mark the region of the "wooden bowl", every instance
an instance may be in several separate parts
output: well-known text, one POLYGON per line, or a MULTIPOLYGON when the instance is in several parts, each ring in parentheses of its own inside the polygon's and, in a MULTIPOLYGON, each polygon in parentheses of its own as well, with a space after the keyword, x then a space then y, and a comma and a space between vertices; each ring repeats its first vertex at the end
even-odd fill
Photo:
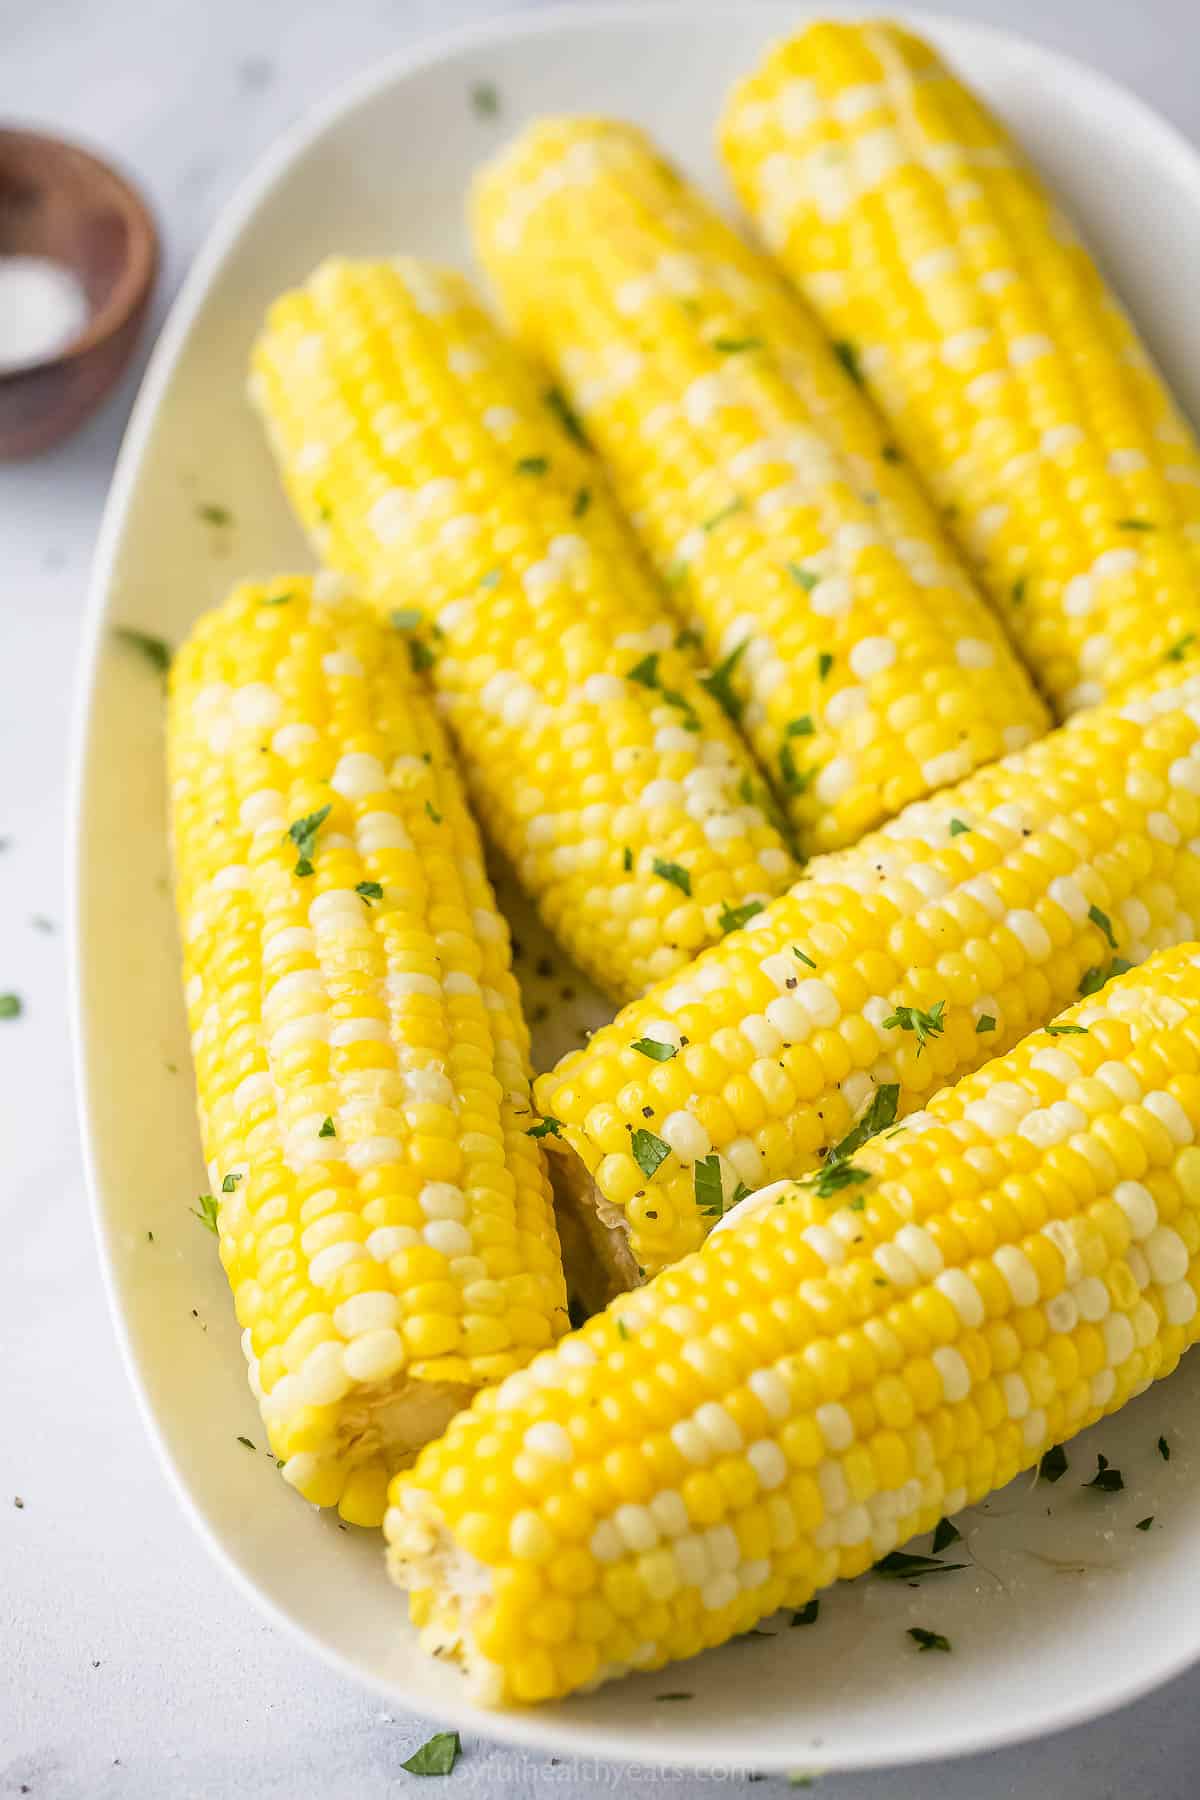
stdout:
POLYGON ((0 461, 31 456, 66 438, 89 416, 115 383, 128 362, 147 310, 159 262, 158 235, 150 212, 136 191, 108 165, 70 143, 29 131, 0 128, 0 254, 46 257, 70 268, 82 284, 88 308, 88 324, 73 341, 44 360, 0 372, 0 461))

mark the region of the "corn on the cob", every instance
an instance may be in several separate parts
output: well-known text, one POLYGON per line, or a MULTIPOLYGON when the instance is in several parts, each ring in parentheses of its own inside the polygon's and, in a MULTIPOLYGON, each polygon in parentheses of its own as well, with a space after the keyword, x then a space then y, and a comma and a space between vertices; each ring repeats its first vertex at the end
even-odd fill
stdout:
POLYGON ((1005 129, 920 40, 891 24, 822 23, 777 46, 731 98, 722 126, 723 149, 737 189, 771 246, 879 400, 901 443, 942 505, 1027 661, 1061 713, 1111 694, 1200 636, 1200 449, 1102 275, 1005 129))
POLYGON ((614 1244, 610 1282, 628 1281, 629 1262, 651 1274, 695 1247, 736 1193, 809 1168, 864 1117, 904 1116, 934 1091, 1004 1050, 1116 968, 1200 932, 1200 674, 1162 672, 1122 704, 1088 710, 1044 739, 933 799, 917 803, 855 847, 814 861, 792 892, 703 956, 682 976, 655 988, 535 1083, 535 1097, 568 1152, 565 1179, 577 1207, 598 1214, 597 1236, 614 1244))
POLYGON ((305 577, 243 586, 198 625, 171 669, 169 752, 177 898, 204 1151, 212 1183, 222 1260, 233 1290, 252 1385, 285 1477, 307 1498, 361 1524, 380 1521, 388 1476, 485 1382, 505 1377, 566 1328, 565 1292, 545 1170, 530 1128, 528 1040, 510 964, 508 935, 483 869, 480 846, 438 723, 411 676, 404 642, 357 602, 326 609, 305 577))
POLYGON ((757 800, 767 798, 751 759, 677 631, 569 411, 485 316, 461 275, 402 259, 393 264, 325 263, 305 287, 277 301, 255 352, 253 384, 298 512, 327 557, 405 624, 433 629, 414 641, 414 655, 428 670, 461 752, 476 809, 570 954, 615 1000, 627 1000, 716 940, 727 921, 781 891, 795 875, 794 861, 757 800))
POLYGON ((481 253, 522 333, 554 365, 611 468, 618 494, 681 603, 694 606, 733 705, 808 849, 846 844, 912 799, 960 777, 1045 728, 1042 708, 1002 633, 957 562, 933 514, 816 325, 767 267, 681 180, 634 127, 567 119, 534 126, 480 179, 475 209, 481 253))
POLYGON ((391 1565, 428 1646, 461 1658, 488 1700, 534 1702, 712 1647, 872 1561, 1036 1463, 1045 1451, 1170 1372, 1200 1331, 1200 946, 1159 955, 931 1102, 906 1128, 861 1150, 841 1191, 823 1191, 821 1181, 784 1182, 747 1205, 749 1216, 474 1403, 392 1488, 385 1524, 391 1565))

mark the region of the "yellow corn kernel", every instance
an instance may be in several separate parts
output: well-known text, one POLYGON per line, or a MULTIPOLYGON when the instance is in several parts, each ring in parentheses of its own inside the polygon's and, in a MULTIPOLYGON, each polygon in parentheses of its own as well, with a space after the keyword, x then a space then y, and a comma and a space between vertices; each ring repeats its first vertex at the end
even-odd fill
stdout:
POLYGON ((1200 1336, 1200 1264, 1154 1198, 1197 1211, 1186 1184, 1200 1128, 1200 1088, 1186 1083, 1176 1111, 1168 1085, 1200 1055, 1200 945, 1157 953, 991 1063, 931 1099, 921 1119, 856 1151, 862 1182, 824 1194, 812 1178, 782 1183, 747 1201, 695 1254, 596 1317, 493 1397, 484 1395, 390 1487, 389 1564, 417 1620, 437 1611, 441 1645, 465 1662, 481 1698, 504 1704, 553 1697, 636 1668, 653 1669, 740 1634, 780 1606, 802 1606, 820 1585, 859 1573, 900 1544, 1036 1464, 1051 1444, 1111 1413, 1200 1336), (1031 1231, 1012 1206, 994 1209, 992 1250, 946 1263, 930 1252, 933 1222, 950 1205, 965 1217, 1040 1173, 1055 1146, 1070 1141, 1092 1179, 1031 1231), (1149 1149, 1152 1183, 1101 1182, 1085 1151, 1097 1121, 1134 1107, 1163 1118, 1171 1129, 1149 1149), (591 1483, 587 1538, 568 1547, 551 1524, 556 1498, 581 1491, 580 1477, 617 1456, 648 1470, 637 1504, 591 1483), (808 1308, 778 1309, 794 1294, 798 1259, 815 1247, 829 1252, 804 1289, 864 1298, 854 1325, 836 1333, 808 1308), (570 1601, 548 1601, 525 1580, 520 1544, 535 1536, 547 1570, 572 1556, 570 1601), (641 1406, 648 1401, 679 1452, 678 1473, 651 1476, 641 1406), (505 1480, 483 1501, 481 1476, 554 1446, 537 1489, 505 1480), (929 1297, 950 1307, 953 1329, 925 1355, 892 1342, 925 1343, 929 1297), (1076 1117, 1067 1096, 1079 1080, 1105 1088, 1091 1116, 1076 1117), (765 1315, 781 1322, 767 1347, 732 1322, 765 1315), (1066 1285, 1040 1294, 1041 1245, 1062 1268, 1066 1285), (861 1437, 854 1423, 868 1399, 884 1425, 861 1437), (861 1282, 891 1264, 896 1280, 861 1282), (895 1368, 873 1379, 884 1353, 895 1368))
MULTIPOLYGON (((540 1109, 561 1122, 560 1153, 571 1202, 627 1234, 626 1285, 689 1252, 739 1193, 811 1167, 858 1122, 887 1123, 920 1107, 929 1093, 978 1066, 1119 968, 1200 931, 1200 800, 1200 677, 1172 664, 1121 702, 1090 710, 1028 748, 905 813, 852 848, 812 862, 798 886, 675 978, 656 987, 535 1083, 540 1109), (651 1063, 636 1047, 646 1037, 687 1048, 663 1063, 651 1063), (966 973, 951 991, 939 971, 952 954, 966 973), (604 1119, 604 1146, 592 1136, 598 1118, 604 1119)), ((1039 1165, 1034 1148, 985 1210, 947 1208, 930 1227, 942 1255, 988 1254, 1010 1206, 1032 1222, 1047 1206, 1045 1183, 1062 1184, 1059 1213, 1093 1190, 1095 1176, 1137 1180, 1169 1143, 1166 1106, 1102 1110, 1110 1090, 1098 1079, 1062 1105, 1090 1127, 1085 1150, 1055 1142, 1039 1165)), ((1042 1051, 1037 1078, 1052 1089, 1070 1064, 1067 1037, 1042 1051)), ((998 1116, 1007 1096, 985 1102, 998 1116)))
POLYGON ((722 148, 736 187, 767 242, 871 388, 902 446, 923 475, 1038 680, 1062 714, 1118 691, 1162 662, 1200 647, 1200 448, 1104 277, 1005 128, 924 42, 894 24, 819 23, 775 47, 733 94, 722 121, 722 148))
POLYGON ((403 630, 414 662, 427 672, 448 720, 480 818, 574 960, 619 1001, 680 967, 745 911, 757 909, 794 877, 795 868, 752 760, 702 672, 608 492, 605 478, 562 398, 490 322, 462 275, 408 259, 385 263, 325 262, 304 286, 275 302, 254 353, 251 383, 294 505, 320 552, 403 630))
POLYGON ((728 698, 808 850, 845 845, 916 797, 948 784, 1044 730, 1045 712, 998 626, 956 559, 934 515, 812 317, 635 127, 600 119, 546 119, 523 133, 478 179, 474 206, 478 247, 518 331, 553 367, 609 465, 618 495, 683 611, 695 613, 728 698))
POLYGON ((387 1479, 488 1377, 485 1360, 451 1355, 462 1336, 486 1324, 488 1349, 505 1346, 508 1372, 566 1327, 565 1297, 546 1174, 530 1137, 528 1038, 509 961, 508 936, 483 869, 481 850, 441 730, 412 678, 403 644, 361 603, 320 604, 307 577, 243 586, 198 624, 171 666, 169 752, 176 891, 201 1130, 220 1245, 272 1449, 299 1492, 360 1525, 381 1521, 387 1479), (486 1241, 504 1246, 513 1271, 496 1282, 485 1322, 469 1304, 486 1241), (506 1195, 488 1195, 502 1173, 506 1195))

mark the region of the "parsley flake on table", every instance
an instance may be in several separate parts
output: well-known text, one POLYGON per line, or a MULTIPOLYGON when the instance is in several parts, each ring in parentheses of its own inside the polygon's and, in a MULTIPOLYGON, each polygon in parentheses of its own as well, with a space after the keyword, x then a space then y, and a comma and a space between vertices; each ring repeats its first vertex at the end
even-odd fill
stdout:
POLYGON ((937 1556, 952 1544, 961 1540, 962 1534, 949 1518, 944 1517, 939 1520, 934 1532, 931 1549, 933 1555, 937 1556))
POLYGON ((1160 1435, 1157 1440, 1157 1452, 1164 1461, 1169 1461, 1171 1458, 1171 1450, 1168 1442, 1165 1437, 1160 1435))
POLYGON ((872 1565, 872 1572, 886 1579, 911 1580, 947 1572, 954 1572, 967 1568, 966 1564, 947 1564, 936 1557, 894 1550, 872 1565))
POLYGON ((677 1053, 677 1046, 647 1037, 642 1037, 632 1042, 631 1048, 653 1061, 664 1062, 674 1057, 677 1053))
POLYGON ((253 1452, 255 1448, 254 1442, 244 1435, 238 1434, 236 1441, 253 1452))
POLYGON ((224 505, 213 503, 202 503, 197 506, 196 511, 201 520, 216 527, 226 527, 232 523, 232 512, 224 505))
POLYGON ((500 99, 498 90, 492 82, 477 82, 472 85, 470 91, 470 100, 472 108, 476 115, 483 118, 492 118, 498 115, 500 108, 500 99))
POLYGON ((10 1020, 21 1016, 23 1009, 23 1002, 17 994, 12 992, 0 993, 0 1020, 10 1020))
POLYGON ((793 1613, 790 1622, 790 1628, 810 1625, 816 1623, 819 1615, 820 1605, 819 1597, 814 1597, 802 1607, 793 1613))
POLYGON ((408 1773, 419 1776, 445 1776, 452 1772, 462 1750, 459 1732, 437 1732, 427 1740, 405 1761, 400 1766, 408 1773))
POLYGON ((689 898, 692 892, 690 875, 686 868, 679 864, 654 857, 652 865, 653 873, 680 889, 689 898))
POLYGON ((944 1019, 946 1000, 938 1000, 927 1011, 915 1006, 898 1005, 883 1022, 883 1029, 899 1029, 916 1034, 918 1056, 931 1037, 941 1034, 945 1030, 944 1019))
POLYGON ((950 1653, 952 1648, 950 1640, 942 1634, 920 1627, 908 1628, 908 1634, 917 1645, 920 1652, 935 1651, 950 1653))
POLYGON ((1154 1522, 1154 1515, 1150 1515, 1136 1522, 1135 1529, 1144 1532, 1148 1532, 1151 1528, 1154 1522))
POLYGON ((1063 1445, 1055 1445, 1043 1455, 1039 1464, 1038 1478, 1053 1484, 1058 1482, 1067 1471, 1069 1464, 1063 1445))
POLYGON ((1121 1491, 1124 1487, 1123 1477, 1120 1470, 1110 1466, 1107 1458, 1102 1454, 1097 1455, 1097 1471, 1091 1480, 1081 1485, 1105 1492, 1121 1491))
POLYGON ((211 1194, 202 1194, 197 1197, 197 1206, 189 1209, 204 1227, 216 1236, 218 1229, 218 1222, 219 1201, 211 1194))
POLYGON ((165 674, 170 665, 172 654, 171 648, 164 639, 133 627, 116 626, 113 635, 120 641, 136 651, 160 674, 165 674))
POLYGON ((643 1128, 639 1128, 632 1133, 631 1150, 634 1159, 644 1176, 651 1178, 670 1154, 670 1146, 653 1133, 643 1128))

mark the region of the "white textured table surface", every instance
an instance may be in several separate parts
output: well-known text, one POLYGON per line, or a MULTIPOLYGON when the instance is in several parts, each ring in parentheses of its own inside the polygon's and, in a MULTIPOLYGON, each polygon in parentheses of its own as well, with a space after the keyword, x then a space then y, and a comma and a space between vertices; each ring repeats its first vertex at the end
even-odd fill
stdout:
MULTIPOLYGON (((116 1351, 93 1253, 77 1140, 65 1015, 62 864, 67 712, 90 554, 135 376, 69 447, 28 465, 0 469, 0 839, 0 987, 23 996, 22 1018, 0 1024, 0 1215, 9 1252, 0 1338, 0 1794, 60 1800, 334 1796, 373 1800, 410 1782, 399 1766, 431 1729, 423 1720, 382 1713, 378 1702, 327 1671, 263 1621, 209 1560, 166 1487, 143 1433, 116 1351)), ((483 0, 348 0, 308 7, 268 0, 0 0, 0 118, 74 133, 119 158, 147 188, 165 230, 166 266, 155 322, 224 200, 252 161, 285 125, 349 74, 422 35, 498 10, 483 0)), ((985 1800, 1039 1794, 1074 1800, 1129 1794, 1176 1800, 1195 1794, 1200 1670, 1111 1719, 1022 1750, 927 1769, 821 1780, 827 1800, 985 1800)), ((1107 68, 1200 138, 1200 100, 1191 52, 1196 0, 947 0, 944 10, 1025 30, 1107 68)), ((610 1790, 627 1779, 615 1766, 555 1764, 471 1741, 441 1793, 525 1796, 610 1790)), ((653 1793, 692 1795, 708 1783, 664 1770, 640 1776, 653 1793)), ((717 1785, 742 1794, 749 1784, 718 1771, 717 1785)), ((785 1782, 771 1779, 754 1792, 782 1792, 785 1782)))

